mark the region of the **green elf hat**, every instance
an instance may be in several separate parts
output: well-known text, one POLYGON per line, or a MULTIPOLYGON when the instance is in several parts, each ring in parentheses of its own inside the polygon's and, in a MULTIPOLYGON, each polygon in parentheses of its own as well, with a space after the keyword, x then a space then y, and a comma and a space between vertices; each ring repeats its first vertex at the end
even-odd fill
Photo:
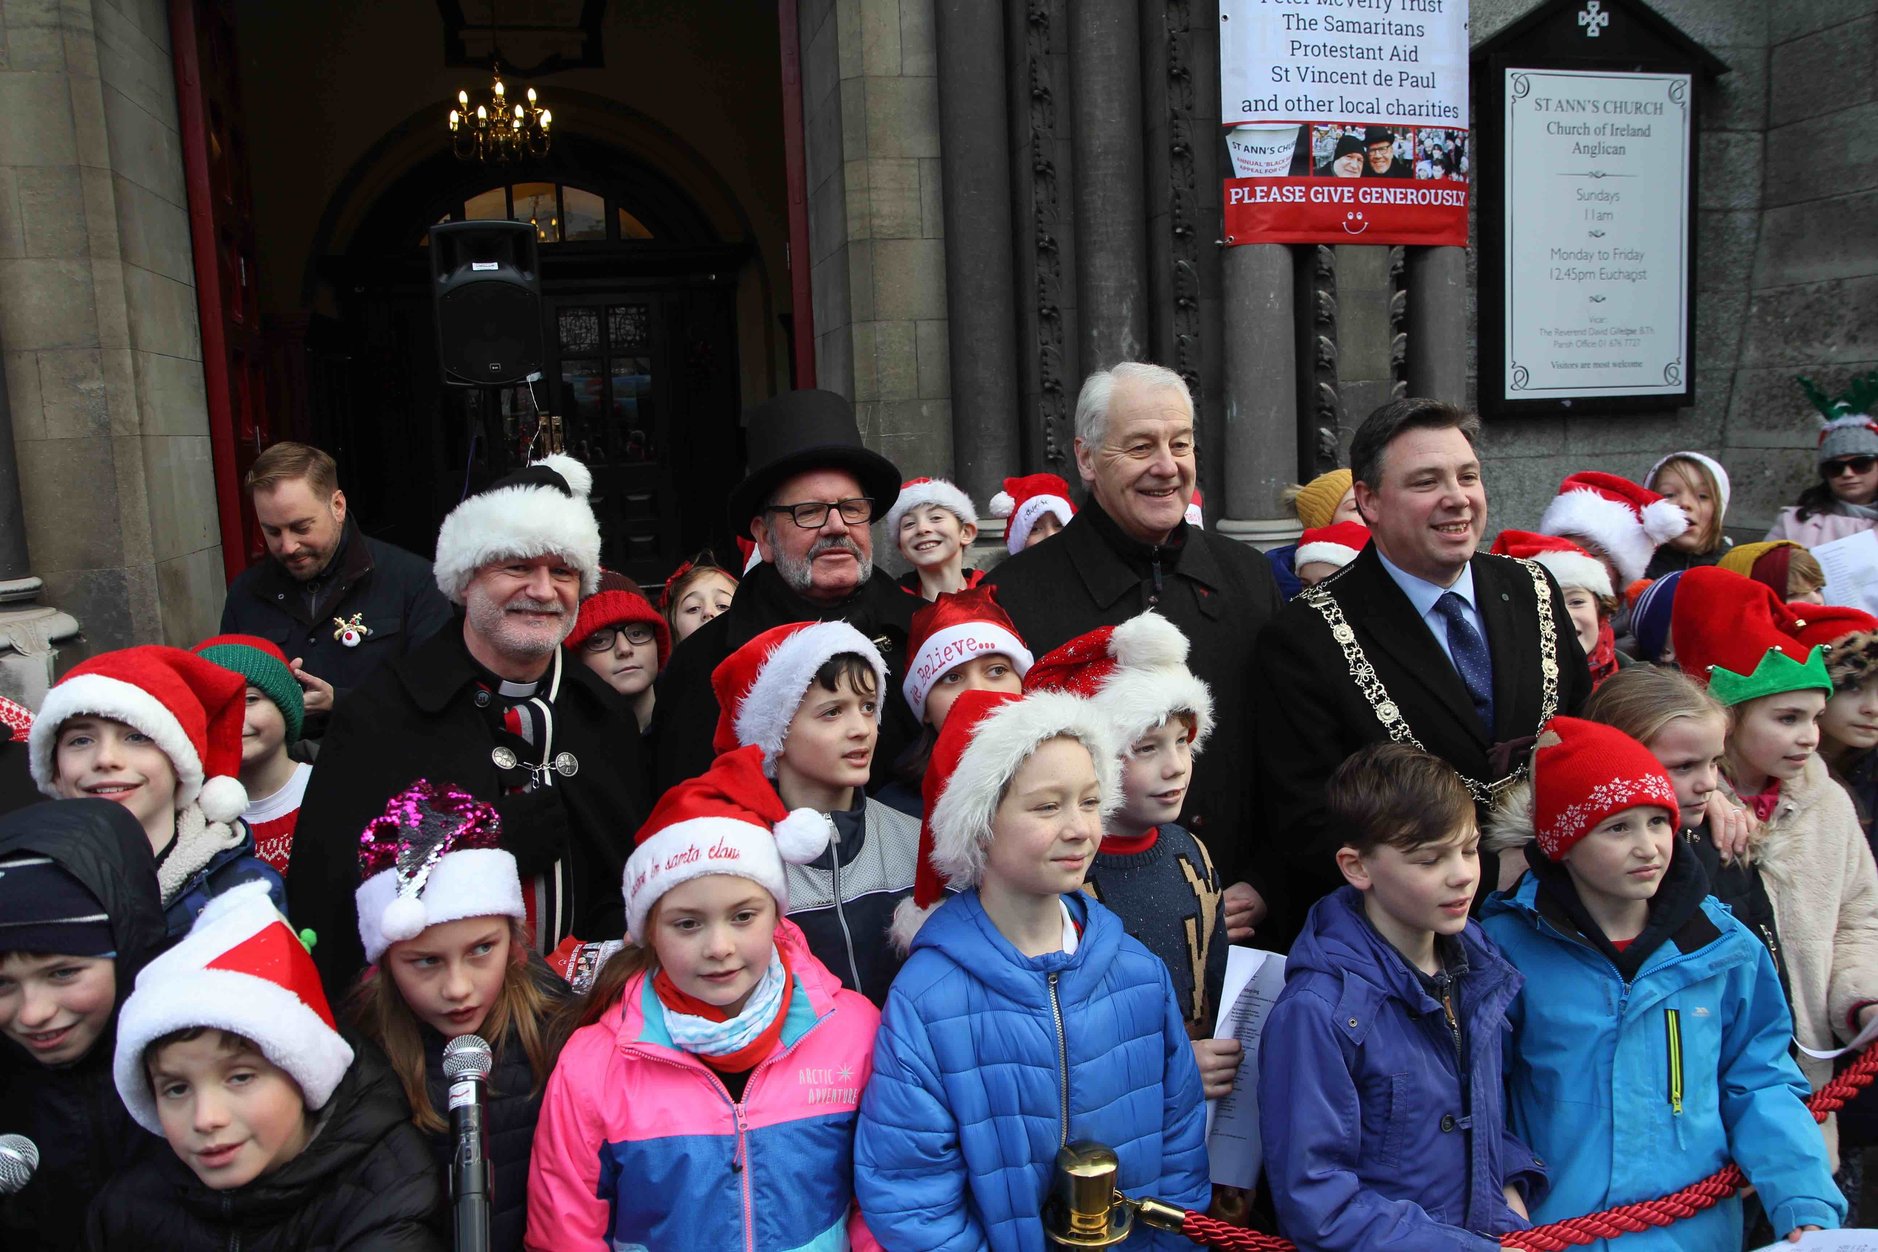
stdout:
POLYGON ((1833 685, 1827 669, 1824 648, 1800 638, 1807 623, 1801 615, 1809 606, 1787 606, 1764 584, 1720 567, 1696 567, 1683 573, 1672 611, 1671 634, 1677 662, 1686 674, 1705 684, 1723 705, 1734 706, 1759 697, 1809 689, 1831 694, 1833 685))

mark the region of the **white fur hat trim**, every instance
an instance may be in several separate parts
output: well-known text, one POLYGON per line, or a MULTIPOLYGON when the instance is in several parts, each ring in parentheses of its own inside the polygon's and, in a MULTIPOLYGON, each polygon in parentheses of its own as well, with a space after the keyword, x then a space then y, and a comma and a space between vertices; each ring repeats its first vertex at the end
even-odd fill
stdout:
POLYGON ((1108 651, 1117 666, 1091 699, 1113 722, 1118 753, 1175 714, 1189 713, 1194 717, 1193 752, 1200 751, 1213 726, 1213 704, 1209 689, 1184 666, 1191 643, 1177 626, 1159 614, 1148 610, 1116 626, 1109 637, 1108 651))
POLYGON ((929 505, 938 505, 953 513, 963 523, 977 526, 979 520, 974 504, 964 491, 951 482, 941 479, 932 479, 903 487, 897 499, 884 518, 889 536, 897 538, 901 521, 909 511, 929 505))
POLYGON ((1104 817, 1120 802, 1118 752, 1110 721, 1092 702, 1064 692, 1040 691, 997 708, 983 718, 934 805, 928 821, 933 831, 932 864, 955 890, 975 886, 982 876, 991 835, 991 823, 1005 787, 1040 744, 1063 735, 1077 739, 1089 750, 1100 785, 1104 817))
POLYGON ((887 677, 886 663, 874 643, 853 626, 840 620, 813 624, 784 638, 764 659, 756 677, 740 701, 732 721, 739 744, 761 746, 765 773, 772 778, 788 728, 816 672, 829 660, 843 654, 858 654, 867 660, 875 673, 876 692, 885 692, 887 677))
POLYGON ((385 869, 365 880, 355 892, 359 933, 367 963, 376 965, 391 943, 414 937, 430 926, 472 917, 505 916, 523 920, 525 913, 516 860, 509 851, 490 848, 469 848, 444 854, 433 867, 421 892, 399 899, 399 875, 395 868, 385 869), (397 925, 395 917, 386 916, 395 904, 407 902, 416 905, 415 925, 397 925))
POLYGON ((1013 555, 1023 550, 1031 531, 1045 513, 1053 514, 1061 525, 1067 526, 1073 516, 1073 507, 1067 499, 1050 493, 1028 497, 1012 514, 1006 530, 1007 549, 1013 555))
MULTIPOLYGON (((88 714, 119 721, 150 737, 169 760, 177 776, 175 806, 179 811, 195 801, 204 787, 203 765, 194 746, 171 711, 144 688, 100 673, 83 673, 69 678, 49 689, 29 734, 29 762, 34 781, 45 795, 57 799, 55 750, 61 725, 69 719, 88 714)), ((210 820, 227 821, 240 814, 236 813, 210 820)))
POLYGON ((454 604, 462 605, 467 587, 481 568, 496 561, 560 556, 581 573, 583 598, 597 591, 600 569, 601 535, 587 495, 592 475, 574 459, 557 455, 539 462, 559 474, 575 494, 571 497, 548 485, 516 484, 472 495, 456 506, 443 521, 437 538, 434 573, 438 587, 454 604))
POLYGON ((120 1014, 113 1064, 115 1086, 135 1121, 153 1134, 163 1134, 143 1056, 151 1042, 176 1030, 204 1027, 237 1033, 256 1043, 268 1060, 288 1073, 300 1087, 308 1109, 323 1108, 355 1059, 353 1049, 312 1008, 281 984, 234 970, 205 967, 269 925, 287 925, 268 899, 265 884, 257 882, 238 886, 211 900, 183 940, 145 966, 120 1014))
POLYGON ((1687 527, 1687 518, 1680 508, 1668 500, 1659 500, 1645 507, 1640 521, 1635 508, 1588 488, 1579 488, 1554 497, 1543 513, 1538 529, 1545 534, 1564 537, 1581 536, 1592 541, 1610 555, 1626 585, 1642 577, 1658 544, 1683 532, 1687 527))
POLYGON ((1293 564, 1294 569, 1313 563, 1327 563, 1340 568, 1355 560, 1360 551, 1346 545, 1330 542, 1321 541, 1298 546, 1294 553, 1293 564))
POLYGON ((931 690, 947 673, 981 655, 1001 655, 1009 657, 1019 678, 1028 672, 1034 662, 1032 654, 1016 636, 995 622, 965 621, 929 635, 908 667, 902 686, 903 693, 917 720, 924 721, 926 703, 931 690))
POLYGON ((832 826, 827 816, 809 809, 796 809, 773 828, 727 816, 702 817, 674 823, 638 845, 627 862, 622 880, 628 938, 644 943, 646 919, 654 903, 669 890, 689 880, 715 874, 744 877, 765 888, 776 899, 780 912, 788 909, 784 864, 808 864, 826 850, 832 826))
POLYGON ((1583 552, 1545 551, 1534 554, 1532 559, 1552 573, 1562 589, 1583 588, 1598 596, 1610 597, 1614 595, 1607 570, 1603 563, 1583 552))

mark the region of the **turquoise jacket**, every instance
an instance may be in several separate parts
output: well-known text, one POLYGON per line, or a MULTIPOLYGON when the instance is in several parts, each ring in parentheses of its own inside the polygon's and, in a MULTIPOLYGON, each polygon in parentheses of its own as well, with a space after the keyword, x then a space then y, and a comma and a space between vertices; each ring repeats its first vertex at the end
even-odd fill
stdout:
MULTIPOLYGON (((1530 1213, 1534 1226, 1665 1195, 1737 1161, 1756 1188, 1778 1236, 1806 1223, 1834 1229, 1843 1223, 1846 1205, 1830 1174, 1822 1134, 1803 1103, 1808 1087, 1790 1056, 1792 1021, 1767 949, 1712 896, 1700 899, 1626 984, 1609 957, 1584 940, 1557 900, 1528 873, 1511 896, 1496 894, 1485 904, 1482 927, 1526 980, 1509 1010, 1508 1112, 1511 1129, 1548 1164, 1551 1190, 1530 1213)), ((1743 1241, 1742 1204, 1734 1198, 1666 1228, 1627 1235, 1614 1244, 1618 1252, 1737 1252, 1743 1241)))

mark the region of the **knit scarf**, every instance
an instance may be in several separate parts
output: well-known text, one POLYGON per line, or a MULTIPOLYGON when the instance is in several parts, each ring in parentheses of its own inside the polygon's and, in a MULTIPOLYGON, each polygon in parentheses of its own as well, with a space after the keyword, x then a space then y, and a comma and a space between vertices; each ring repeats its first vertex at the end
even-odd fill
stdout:
POLYGON ((779 946, 773 945, 769 966, 737 1016, 729 1018, 723 1010, 682 992, 662 968, 654 975, 654 989, 660 1003, 668 1033, 676 1047, 695 1056, 720 1074, 746 1072, 767 1057, 778 1044, 792 993, 793 977, 779 946))
POLYGON ((1869 520, 1878 521, 1878 505, 1861 505, 1847 502, 1834 497, 1827 511, 1840 515, 1869 520))

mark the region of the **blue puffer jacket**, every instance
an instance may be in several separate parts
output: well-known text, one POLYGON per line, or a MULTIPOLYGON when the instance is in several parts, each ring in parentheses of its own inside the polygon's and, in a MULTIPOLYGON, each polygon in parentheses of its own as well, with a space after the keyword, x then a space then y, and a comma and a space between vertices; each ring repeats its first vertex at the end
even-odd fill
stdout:
MULTIPOLYGON (((1778 1236, 1806 1223, 1837 1228, 1846 1206, 1830 1175, 1821 1132, 1803 1105, 1808 1087, 1789 1054, 1792 1022, 1768 950, 1712 896, 1690 905, 1667 939, 1649 953, 1629 984, 1608 957, 1583 939, 1553 892, 1528 873, 1512 896, 1494 895, 1485 906, 1482 926, 1527 981, 1508 1014, 1513 1026, 1508 1099, 1511 1126, 1549 1163, 1551 1191, 1530 1214, 1536 1225, 1657 1197, 1707 1176, 1732 1158, 1756 1187, 1778 1236)), ((1592 1247, 1623 1252, 1733 1252, 1743 1244, 1742 1204, 1735 1197, 1693 1217, 1592 1247)), ((1675 887, 1675 862, 1654 909, 1675 904, 1660 898, 1675 887)))
MULTIPOLYGON (((863 1216, 884 1248, 929 1251, 979 1249, 1031 1252, 1046 1246, 1040 1211, 1048 1194, 1057 1150, 1066 1142, 1093 1140, 1113 1148, 1121 1161, 1117 1184, 1126 1193, 1204 1210, 1210 1198, 1200 1079, 1165 966, 1125 932, 1118 917, 1080 893, 1063 897, 1083 928, 1076 953, 1026 958, 994 927, 974 890, 950 898, 925 922, 888 997, 855 1140, 855 1185, 863 1216)), ((1179 1237, 1138 1229, 1124 1247, 1188 1247, 1179 1237)))
POLYGON ((1364 917, 1361 893, 1348 885, 1314 905, 1288 957, 1285 988, 1269 1014, 1259 1048, 1260 1125, 1272 1195, 1282 1232, 1307 1252, 1387 1248, 1408 1252, 1497 1249, 1497 1235, 1528 1226, 1504 1201, 1504 1183, 1517 1182, 1529 1203, 1543 1191, 1543 1165, 1505 1127, 1502 1070, 1507 1010, 1522 981, 1471 921, 1459 937, 1459 959, 1449 958, 1465 1056, 1464 1070, 1444 1006, 1364 917))

